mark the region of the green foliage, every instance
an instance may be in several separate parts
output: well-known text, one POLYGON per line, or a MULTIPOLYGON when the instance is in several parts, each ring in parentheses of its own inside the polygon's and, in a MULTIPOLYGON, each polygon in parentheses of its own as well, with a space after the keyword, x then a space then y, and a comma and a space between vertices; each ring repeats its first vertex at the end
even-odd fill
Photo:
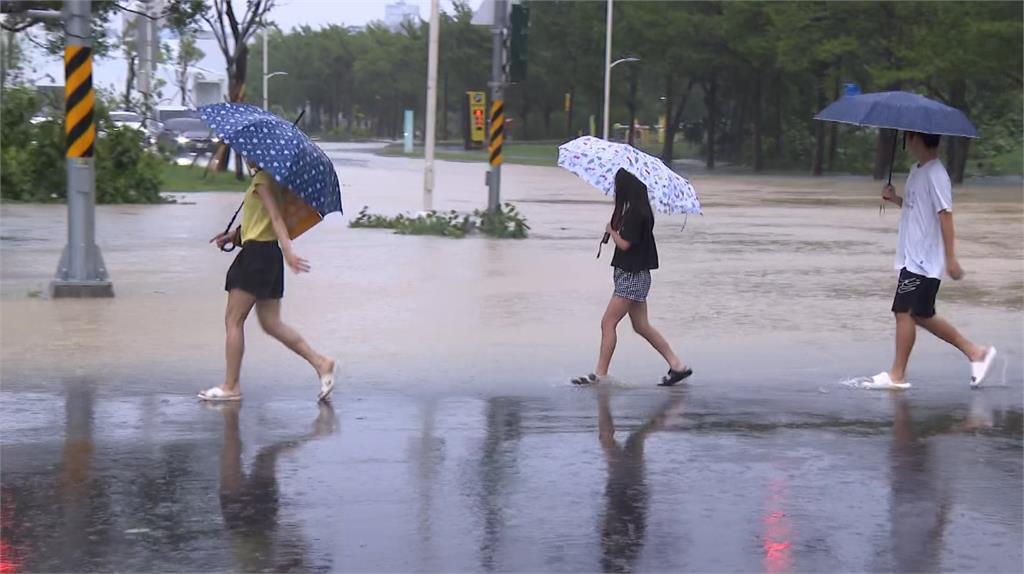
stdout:
MULTIPOLYGON (((3 92, 0 126, 3 136, 0 146, 0 191, 4 200, 36 202, 62 201, 66 198, 65 137, 62 117, 33 124, 29 121, 39 105, 39 99, 32 91, 24 88, 11 88, 3 92)), ((100 101, 95 109, 101 131, 95 142, 96 194, 98 203, 152 203, 162 201, 159 194, 161 165, 159 157, 147 151, 138 132, 129 128, 116 128, 107 122, 105 106, 100 101)))
POLYGON ((477 220, 477 226, 482 233, 491 237, 519 239, 526 238, 529 226, 513 204, 507 202, 495 212, 475 210, 474 216, 477 220))
POLYGON ((138 131, 131 128, 119 128, 109 127, 103 137, 97 139, 96 152, 96 197, 98 203, 157 203, 162 201, 160 196, 162 161, 159 156, 147 150, 138 131))
MULTIPOLYGON (((826 127, 812 119, 815 113, 842 94, 842 84, 856 81, 865 92, 895 89, 914 91, 964 109, 982 132, 983 139, 970 147, 970 163, 1003 156, 1024 136, 1019 110, 1022 106, 1022 5, 1017 2, 758 2, 696 2, 648 1, 615 3, 614 58, 637 56, 641 60, 616 67, 612 74, 611 123, 627 124, 631 116, 648 128, 649 137, 635 143, 663 157, 695 156, 770 169, 810 169, 813 157, 824 170, 864 172, 872 167, 878 142, 877 131, 826 127), (683 132, 670 145, 657 142, 656 130, 665 116, 683 132)), ((290 76, 271 80, 271 99, 292 111, 311 103, 305 127, 332 139, 347 139, 358 130, 377 137, 399 138, 404 109, 415 110, 417 135, 422 133, 426 23, 394 31, 374 24, 361 31, 334 26, 271 36, 270 70, 287 70, 290 76)), ((563 141, 588 128, 591 114, 600 126, 603 101, 605 3, 530 0, 528 78, 506 89, 507 144, 530 139, 563 141), (563 110, 566 93, 572 93, 572 111, 563 110)), ((489 29, 472 25, 469 3, 458 2, 441 18, 438 138, 460 139, 466 90, 488 90, 491 42, 489 29)), ((259 78, 260 46, 256 43, 250 60, 259 78)), ((249 93, 259 99, 259 84, 252 84, 249 93)))
POLYGON ((402 235, 432 235, 456 238, 462 238, 476 230, 490 237, 520 239, 526 237, 530 227, 512 204, 507 203, 497 212, 493 213, 477 210, 470 215, 460 214, 454 210, 444 213, 432 211, 412 217, 402 214, 392 217, 368 213, 368 207, 363 207, 355 219, 350 221, 349 227, 356 228, 391 229, 402 235))

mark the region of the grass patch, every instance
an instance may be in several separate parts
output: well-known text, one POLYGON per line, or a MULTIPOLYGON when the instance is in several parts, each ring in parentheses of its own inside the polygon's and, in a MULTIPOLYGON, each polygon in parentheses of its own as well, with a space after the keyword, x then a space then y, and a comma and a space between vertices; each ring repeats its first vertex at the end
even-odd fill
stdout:
POLYGON ((184 166, 168 163, 163 166, 161 191, 166 193, 183 192, 228 191, 244 191, 248 184, 247 179, 237 180, 233 171, 214 172, 207 177, 205 168, 197 166, 184 166))
POLYGON ((432 211, 412 217, 402 214, 392 217, 368 213, 368 207, 364 206, 357 216, 348 225, 353 228, 391 229, 402 235, 431 235, 454 238, 462 238, 475 231, 494 238, 522 239, 526 237, 530 227, 512 203, 506 203, 496 212, 475 210, 472 214, 461 214, 453 210, 446 213, 432 211))
POLYGON ((968 167, 967 171, 969 175, 978 175, 976 174, 997 176, 1004 175, 1015 175, 1024 174, 1024 146, 1018 144, 1015 148, 1002 154, 993 157, 986 160, 974 160, 968 155, 968 167))
MULTIPOLYGON (((559 142, 544 141, 546 142, 524 142, 508 143, 503 146, 504 163, 541 166, 557 166, 559 142)), ((456 141, 449 144, 440 144, 436 150, 436 158, 440 160, 467 162, 488 162, 489 156, 486 149, 476 150, 464 150, 456 141)), ((424 154, 423 146, 415 146, 412 153, 406 154, 402 143, 388 145, 377 152, 378 156, 422 158, 424 154)), ((699 156, 699 149, 689 142, 678 140, 673 149, 673 159, 681 159, 699 156)), ((659 157, 662 149, 661 143, 638 148, 654 157, 659 157)))

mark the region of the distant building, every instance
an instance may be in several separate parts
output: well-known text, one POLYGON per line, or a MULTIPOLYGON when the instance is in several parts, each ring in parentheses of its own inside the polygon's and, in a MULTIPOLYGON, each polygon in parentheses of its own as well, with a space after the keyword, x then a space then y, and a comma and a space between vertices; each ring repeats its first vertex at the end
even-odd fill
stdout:
POLYGON ((387 4, 385 8, 385 23, 391 30, 399 30, 404 22, 418 23, 420 19, 419 5, 405 3, 405 0, 399 0, 397 3, 387 4))

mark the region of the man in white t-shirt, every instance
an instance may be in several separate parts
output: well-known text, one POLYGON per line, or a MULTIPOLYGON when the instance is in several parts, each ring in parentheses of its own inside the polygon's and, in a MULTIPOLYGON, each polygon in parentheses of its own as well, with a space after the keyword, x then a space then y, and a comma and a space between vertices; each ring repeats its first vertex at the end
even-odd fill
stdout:
POLYGON ((959 333, 953 326, 935 314, 935 300, 944 271, 954 280, 962 279, 964 272, 955 255, 951 184, 949 176, 938 157, 939 135, 908 132, 906 136, 906 148, 915 161, 907 180, 904 197, 897 196, 892 185, 885 185, 882 198, 901 207, 901 213, 895 267, 900 273, 892 309, 896 319, 896 353, 891 369, 874 376, 866 386, 879 389, 905 389, 911 387, 906 381, 907 364, 915 342, 918 325, 962 351, 971 363, 971 387, 982 385, 996 355, 996 348, 978 346, 959 333))

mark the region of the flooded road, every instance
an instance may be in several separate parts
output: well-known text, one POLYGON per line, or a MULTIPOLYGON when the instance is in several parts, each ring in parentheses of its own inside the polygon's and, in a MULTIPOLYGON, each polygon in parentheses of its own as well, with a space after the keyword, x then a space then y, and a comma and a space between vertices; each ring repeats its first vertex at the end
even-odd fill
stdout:
MULTIPOLYGON (((191 194, 174 205, 101 207, 96 230, 118 297, 107 301, 52 301, 44 297, 64 240, 65 207, 3 205, 0 239, 2 562, 11 571, 933 571, 1018 572, 1022 563, 1022 336, 1024 332, 1024 204, 1020 185, 971 184, 955 191, 959 256, 969 276, 942 284, 937 309, 977 342, 997 344, 1001 357, 989 389, 968 391, 969 368, 956 351, 923 334, 909 364, 913 390, 901 395, 854 390, 844 380, 877 372, 891 361, 896 210, 878 215, 877 182, 862 179, 692 175, 706 212, 698 217, 657 219, 661 269, 654 274, 650 317, 697 373, 687 388, 665 390, 653 386, 665 369, 657 355, 622 326, 613 371, 621 382, 603 389, 573 389, 567 379, 593 369, 600 316, 611 290, 610 254, 593 259, 611 203, 570 174, 551 168, 506 166, 502 193, 527 216, 533 233, 524 241, 411 237, 345 227, 364 204, 376 212, 417 211, 421 206, 422 161, 375 156, 354 146, 328 145, 341 177, 347 216, 334 215, 295 243, 314 273, 286 279, 285 319, 345 365, 333 407, 315 406, 316 382, 301 361, 249 325, 241 406, 198 406, 193 393, 222 379, 223 275, 231 259, 206 244, 237 206, 238 194, 191 194)), ((470 211, 487 201, 481 164, 439 163, 435 207, 470 211)))

